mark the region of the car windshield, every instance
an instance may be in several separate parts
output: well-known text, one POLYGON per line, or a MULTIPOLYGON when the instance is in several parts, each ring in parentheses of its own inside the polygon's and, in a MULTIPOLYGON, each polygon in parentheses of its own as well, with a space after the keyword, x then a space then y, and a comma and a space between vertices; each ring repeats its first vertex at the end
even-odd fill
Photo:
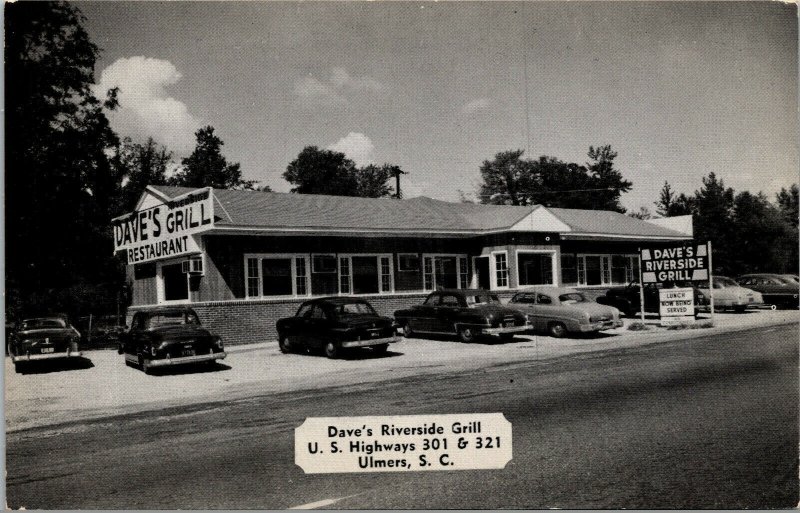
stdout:
POLYGON ((713 277, 713 283, 716 288, 739 287, 739 284, 730 278, 724 277, 713 277))
POLYGON ((355 302, 351 303, 344 303, 336 305, 334 310, 336 314, 343 315, 377 315, 374 310, 369 304, 361 302, 355 302))
POLYGON ((184 325, 200 325, 199 321, 196 315, 192 312, 178 311, 172 312, 164 312, 151 315, 148 321, 149 328, 153 328, 165 326, 184 325))
POLYGON ((498 296, 493 294, 469 294, 464 296, 468 305, 471 306, 482 304, 495 304, 500 303, 498 296))
POLYGON ((27 319, 22 321, 20 329, 24 331, 45 329, 66 328, 66 323, 64 319, 56 318, 36 318, 32 319, 27 319))
POLYGON ((568 293, 560 295, 559 298, 562 304, 573 304, 577 303, 590 302, 583 294, 576 292, 571 292, 573 293, 568 293))

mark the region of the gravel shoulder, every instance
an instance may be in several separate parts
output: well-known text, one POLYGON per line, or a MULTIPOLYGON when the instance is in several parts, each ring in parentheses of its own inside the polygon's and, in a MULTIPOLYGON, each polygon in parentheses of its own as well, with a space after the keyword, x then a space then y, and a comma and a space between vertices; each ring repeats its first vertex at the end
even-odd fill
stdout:
POLYGON ((209 403, 284 392, 331 387, 367 387, 379 382, 420 375, 467 372, 500 365, 565 357, 574 354, 634 347, 749 329, 800 323, 800 312, 794 310, 762 311, 739 314, 717 314, 715 327, 703 329, 668 330, 658 327, 657 318, 648 318, 648 331, 628 331, 627 326, 634 320, 626 320, 626 326, 599 335, 559 339, 538 335, 516 336, 512 342, 464 344, 447 337, 433 339, 409 338, 395 344, 385 356, 375 356, 367 351, 361 351, 339 360, 329 360, 322 356, 281 354, 275 342, 245 346, 232 346, 226 359, 214 368, 171 369, 160 375, 147 375, 124 364, 122 357, 112 350, 88 351, 83 361, 72 367, 47 367, 36 373, 16 374, 9 358, 5 358, 5 415, 7 432, 57 424, 192 404, 209 403))

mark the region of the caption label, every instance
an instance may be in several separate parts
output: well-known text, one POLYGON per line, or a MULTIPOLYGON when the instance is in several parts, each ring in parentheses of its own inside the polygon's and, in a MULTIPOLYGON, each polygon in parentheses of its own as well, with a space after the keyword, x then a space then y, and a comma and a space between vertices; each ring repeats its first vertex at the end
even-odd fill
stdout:
POLYGON ((295 463, 307 473, 394 472, 405 471, 429 471, 483 469, 502 469, 512 459, 512 425, 501 413, 477 414, 307 418, 303 424, 295 429, 295 463))

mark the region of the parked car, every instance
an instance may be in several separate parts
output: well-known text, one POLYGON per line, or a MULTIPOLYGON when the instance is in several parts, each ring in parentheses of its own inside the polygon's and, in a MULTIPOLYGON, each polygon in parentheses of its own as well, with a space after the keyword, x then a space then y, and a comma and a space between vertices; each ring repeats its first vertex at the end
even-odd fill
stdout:
POLYGON ((740 276, 735 280, 741 285, 750 288, 762 294, 764 303, 766 304, 784 307, 798 307, 798 293, 800 293, 800 284, 794 281, 777 274, 760 273, 762 274, 749 274, 740 276))
POLYGON ((106 347, 113 348, 119 345, 120 339, 126 328, 117 317, 113 315, 105 315, 103 316, 81 317, 77 319, 75 326, 81 334, 81 343, 84 348, 99 348, 106 347))
POLYGON ((514 333, 529 331, 531 327, 525 314, 515 309, 503 306, 497 296, 484 290, 474 289, 439 290, 430 294, 421 305, 415 305, 408 309, 399 310, 394 313, 395 319, 405 335, 410 337, 413 333, 436 334, 456 334, 465 343, 473 342, 481 336, 497 336, 504 340, 513 338, 514 333))
POLYGON ((546 332, 557 338, 563 337, 568 333, 578 333, 595 332, 623 326, 619 310, 615 307, 599 304, 589 299, 583 294, 575 289, 556 287, 547 287, 528 290, 515 294, 508 304, 509 307, 517 309, 528 316, 534 330, 546 332))
POLYGON ((33 317, 24 319, 16 325, 11 334, 8 349, 16 372, 21 372, 23 366, 33 361, 80 357, 81 353, 78 346, 80 334, 69 322, 66 316, 59 316, 33 317))
POLYGON ((310 300, 303 302, 293 317, 280 319, 276 324, 280 350, 284 353, 299 351, 322 350, 328 358, 337 358, 344 350, 367 347, 378 353, 386 353, 390 344, 399 341, 394 324, 390 318, 379 316, 371 305, 364 299, 345 297, 329 297, 310 300))
MULTIPOLYGON (((627 316, 635 316, 640 310, 640 290, 639 283, 634 281, 625 286, 615 287, 608 289, 605 295, 597 297, 597 303, 615 307, 627 316)), ((659 296, 659 290, 662 288, 672 288, 675 284, 670 283, 666 284, 657 284, 649 283, 644 285, 644 304, 645 312, 659 312, 660 301, 659 296)), ((694 293, 695 316, 697 316, 697 311, 709 303, 708 297, 696 287, 692 286, 694 293)))
MULTIPOLYGON (((734 280, 730 278, 722 276, 713 276, 712 280, 714 303, 715 308, 720 310, 731 309, 737 312, 744 312, 747 307, 756 307, 763 304, 764 302, 761 294, 751 289, 742 287, 734 280)), ((710 311, 710 293, 708 288, 699 287, 700 291, 709 298, 709 305, 702 307, 710 311)))
POLYGON ((781 274, 780 276, 796 283, 800 283, 800 277, 797 276, 799 275, 787 274, 781 274))
POLYGON ((217 361, 226 357, 223 343, 220 337, 212 334, 202 326, 196 313, 191 307, 170 307, 136 312, 132 319, 130 329, 122 334, 118 353, 124 354, 126 364, 139 367, 147 374, 153 369, 161 367, 206 362, 213 365, 217 361))

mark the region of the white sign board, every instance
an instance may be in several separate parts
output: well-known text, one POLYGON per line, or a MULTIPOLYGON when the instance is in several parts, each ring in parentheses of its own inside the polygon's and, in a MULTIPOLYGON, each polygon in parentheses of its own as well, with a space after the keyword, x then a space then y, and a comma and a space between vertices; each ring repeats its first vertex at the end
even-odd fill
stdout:
POLYGON ((662 326, 678 325, 684 323, 693 323, 695 319, 694 292, 694 288, 688 287, 686 288, 667 288, 659 290, 659 310, 662 326))
POLYGON ((700 281, 709 279, 709 258, 706 244, 676 247, 641 250, 642 278, 642 283, 662 283, 668 281, 700 281))
POLYGON ((212 229, 214 225, 214 200, 212 188, 203 188, 174 198, 170 201, 122 216, 112 220, 114 240, 114 252, 125 251, 128 264, 140 263, 199 252, 200 250, 192 235, 212 229))
POLYGON ((333 473, 443 471, 478 469, 502 469, 512 458, 512 425, 501 413, 462 414, 307 418, 303 424, 295 429, 295 463, 307 473, 333 473))

